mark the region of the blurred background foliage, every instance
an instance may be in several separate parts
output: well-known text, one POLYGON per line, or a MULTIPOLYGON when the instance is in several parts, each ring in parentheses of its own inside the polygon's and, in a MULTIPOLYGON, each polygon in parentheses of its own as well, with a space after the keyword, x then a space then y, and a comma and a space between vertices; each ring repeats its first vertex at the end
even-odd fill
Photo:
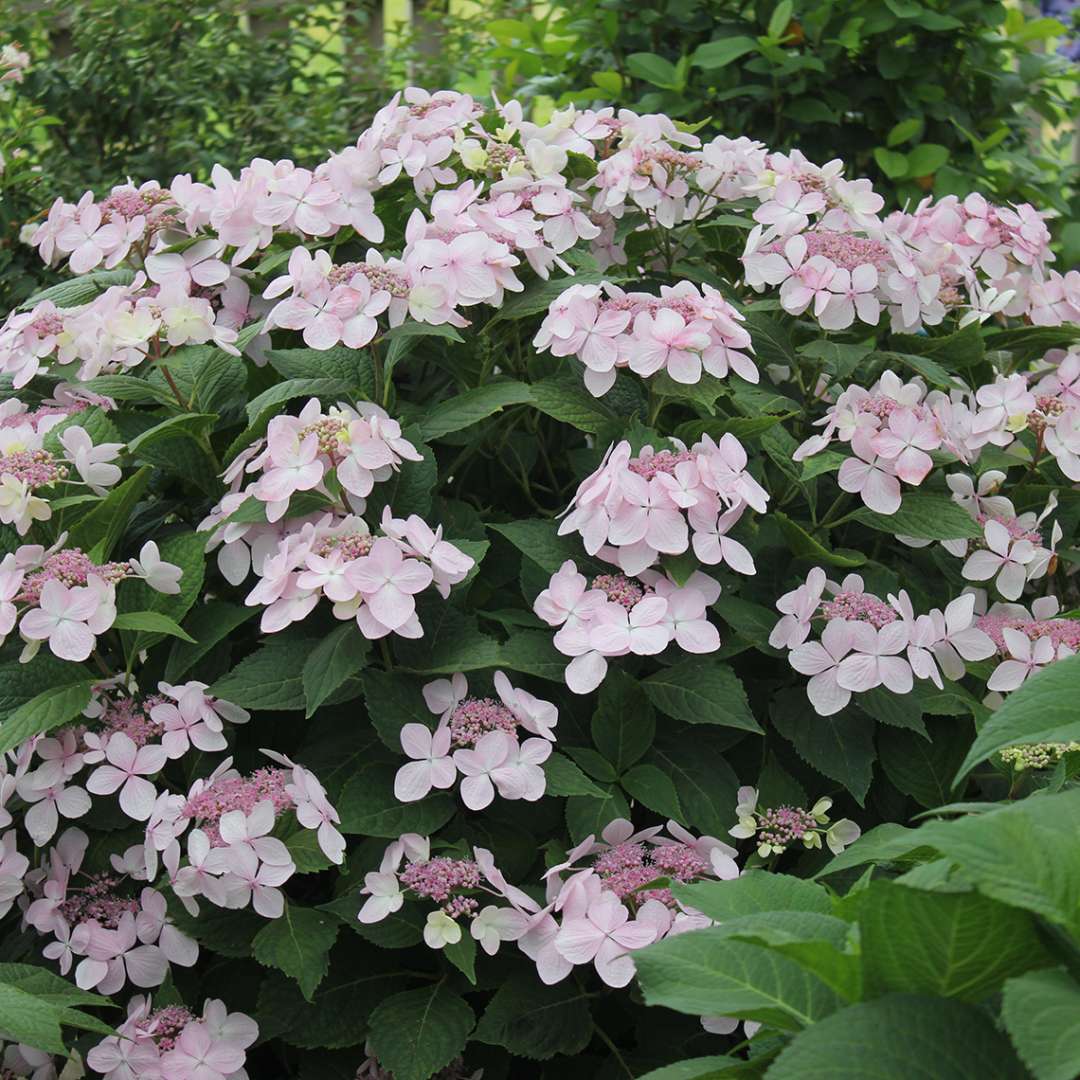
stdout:
POLYGON ((235 171, 254 157, 311 161, 351 141, 394 90, 409 84, 521 97, 540 121, 556 106, 612 103, 706 124, 704 133, 746 134, 775 148, 797 147, 819 163, 837 156, 899 202, 976 189, 1000 201, 1028 201, 1059 214, 1054 227, 1063 263, 1080 260, 1077 183, 1078 68, 1070 58, 1067 4, 1051 19, 1029 5, 981 0, 549 0, 340 0, 326 3, 244 0, 2 0, 4 41, 17 41, 32 59, 22 81, 0 86, 0 299, 6 309, 40 286, 47 274, 17 236, 57 195, 76 199, 84 190, 188 172, 204 178, 216 161, 235 171))

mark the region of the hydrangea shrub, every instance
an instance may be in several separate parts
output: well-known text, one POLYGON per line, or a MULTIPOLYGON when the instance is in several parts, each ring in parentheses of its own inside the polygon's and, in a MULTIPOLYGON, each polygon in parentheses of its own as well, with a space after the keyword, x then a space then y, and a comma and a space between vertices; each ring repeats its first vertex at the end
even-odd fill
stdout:
POLYGON ((1056 270, 1042 213, 968 194, 890 210, 865 178, 742 138, 703 138, 665 116, 573 108, 535 125, 517 104, 412 88, 392 99, 355 143, 310 168, 285 160, 119 187, 51 205, 32 236, 42 258, 71 276, 10 314, 0 329, 0 672, 0 910, 5 926, 0 1009, 6 1076, 57 1077, 67 1059, 111 1080, 301 1076, 408 1080, 555 1075, 834 1077, 844 1062, 886 1060, 894 1075, 939 1074, 962 1047, 956 1075, 1067 1077, 1080 1067, 1075 1027, 1048 1035, 1080 997, 1069 959, 1080 937, 1077 776, 1080 750, 1076 537, 1080 508, 1080 272, 1056 270))

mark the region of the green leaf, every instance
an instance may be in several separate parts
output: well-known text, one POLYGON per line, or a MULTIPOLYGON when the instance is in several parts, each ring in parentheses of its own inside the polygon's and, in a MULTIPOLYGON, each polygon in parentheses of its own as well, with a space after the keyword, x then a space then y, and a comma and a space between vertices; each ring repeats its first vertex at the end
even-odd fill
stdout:
POLYGON ((310 379, 328 379, 337 380, 362 392, 363 396, 369 399, 374 395, 374 376, 369 349, 357 350, 336 346, 328 350, 300 349, 278 350, 268 350, 266 356, 271 366, 287 380, 310 379))
POLYGON ((847 455, 834 451, 826 450, 804 460, 802 466, 801 479, 804 483, 821 475, 838 470, 843 463, 847 459, 847 455))
POLYGON ((876 355, 890 364, 902 364, 912 369, 925 378, 930 385, 945 389, 953 389, 956 385, 956 380, 936 361, 929 358, 909 353, 891 352, 881 352, 876 355))
POLYGON ((605 275, 595 271, 578 271, 569 278, 565 277, 536 282, 526 287, 524 291, 507 299, 485 326, 485 332, 502 321, 515 320, 547 311, 553 301, 559 297, 571 285, 598 284, 615 279, 612 273, 605 275))
POLYGON ((872 723, 861 716, 846 710, 831 716, 818 716, 810 706, 802 690, 782 691, 775 698, 770 713, 774 727, 793 744, 800 757, 823 775, 840 782, 862 806, 871 784, 875 757, 872 723))
POLYGON ((580 430, 595 433, 615 418, 615 414, 599 399, 592 396, 577 376, 569 372, 562 372, 531 385, 531 403, 541 412, 563 423, 567 423, 580 430))
POLYGON ((183 641, 196 644, 195 640, 171 618, 158 612, 146 611, 119 613, 113 623, 113 628, 120 630, 133 630, 159 633, 179 638, 183 641))
POLYGON ((927 742, 929 738, 923 719, 923 707, 920 695, 914 692, 904 695, 895 694, 882 686, 858 695, 854 702, 857 708, 871 721, 876 721, 890 726, 914 732, 927 742))
POLYGON ((109 270, 97 270, 66 280, 35 293, 20 305, 18 311, 30 310, 39 303, 49 299, 58 308, 63 309, 77 307, 87 303, 112 286, 130 284, 134 279, 134 271, 126 268, 109 270))
POLYGON ((447 324, 438 325, 409 321, 399 326, 392 328, 380 338, 380 342, 389 341, 384 367, 384 378, 388 380, 399 363, 409 355, 422 338, 438 337, 451 342, 462 343, 464 340, 455 328, 447 324))
POLYGON ((338 378, 303 378, 289 380, 275 384, 251 400, 246 407, 249 423, 253 423, 267 410, 298 397, 332 398, 348 395, 353 388, 350 383, 338 378))
POLYGON ((794 876, 753 869, 732 881, 712 882, 674 886, 675 895, 689 906, 701 911, 718 922, 762 912, 791 911, 828 915, 833 908, 828 893, 824 887, 794 876))
POLYGON ((620 777, 620 784, 626 793, 632 798, 654 812, 662 816, 685 824, 688 820, 679 802, 677 791, 671 778, 655 765, 647 763, 638 763, 620 777))
POLYGON ((433 985, 393 995, 377 1006, 369 1018, 369 1039, 373 1052, 383 1068, 392 1073, 396 1080, 426 1080, 460 1054, 474 1026, 475 1018, 471 1008, 441 981, 433 985))
POLYGON ((900 145, 919 133, 925 125, 921 117, 910 117, 895 124, 886 137, 886 145, 891 148, 900 145))
POLYGON ((600 752, 613 766, 617 775, 623 773, 631 765, 642 757, 652 744, 655 733, 655 714, 638 681, 623 672, 610 671, 601 686, 597 709, 592 718, 591 729, 594 744, 600 752))
POLYGON ((630 809, 618 788, 611 788, 606 798, 601 799, 588 796, 572 796, 567 799, 565 811, 568 830, 574 843, 579 842, 589 835, 600 835, 605 826, 617 818, 630 818, 630 809))
POLYGON ((1021 1058, 1038 1080, 1072 1080, 1080 1074, 1080 986, 1064 969, 1033 971, 1005 982, 1002 1000, 1002 1020, 1021 1058))
POLYGON ((425 704, 418 684, 405 676, 371 667, 364 670, 362 677, 364 695, 370 720, 381 741, 396 754, 401 754, 400 729, 407 723, 420 723, 431 727, 436 719, 425 704))
POLYGON ((966 879, 982 893, 1005 903, 1033 911, 1080 938, 1080 844, 1076 843, 1075 824, 1080 818, 1080 787, 1049 795, 1043 795, 982 813, 972 814, 955 820, 928 822, 914 832, 919 841, 936 849, 959 865, 966 879))
POLYGON ((641 685, 650 701, 662 712, 676 719, 695 724, 715 724, 761 734, 761 729, 751 713, 742 684, 729 666, 714 658, 695 658, 662 670, 646 679, 641 685))
POLYGON ((881 147, 876 147, 873 152, 875 161, 888 178, 894 180, 904 177, 909 170, 907 157, 901 153, 881 147))
POLYGON ((911 796, 926 809, 941 806, 951 801, 953 789, 953 778, 969 744, 970 732, 969 726, 951 719, 932 724, 931 741, 914 734, 894 729, 883 729, 878 732, 877 747, 882 767, 892 783, 901 791, 911 796))
POLYGON ((875 529, 895 536, 900 535, 921 539, 943 540, 981 537, 983 532, 971 516, 948 496, 929 492, 909 492, 904 495, 900 508, 895 514, 885 515, 863 508, 855 512, 854 519, 875 529))
POLYGON ((561 683, 568 659, 555 648, 552 642, 553 634, 548 630, 518 630, 511 633, 500 649, 499 665, 504 668, 561 683))
POLYGON ((758 45, 755 39, 743 35, 716 39, 699 45, 691 57, 691 65, 710 71, 722 68, 748 53, 757 51, 758 45))
POLYGON ((768 1070, 768 1080, 864 1080, 869 1076, 884 1078, 923 1078, 937 1080, 1019 1080, 1026 1076, 1004 1036, 997 1031, 990 1013, 971 1005, 946 999, 897 994, 849 1006, 800 1033, 781 1053, 768 1070))
MULTIPOLYGON (((259 994, 258 1013, 262 1038, 278 1036, 289 1044, 307 1049, 361 1047, 366 1035, 369 1014, 387 994, 405 988, 408 977, 395 970, 393 958, 364 952, 362 965, 358 964, 355 952, 335 950, 329 973, 308 1002, 294 982, 273 972, 263 980, 259 994)), ((330 1080, 324 1073, 317 1073, 319 1080, 330 1080)))
POLYGON ((510 405, 528 403, 531 399, 530 388, 523 383, 511 380, 501 380, 462 392, 428 409, 420 421, 420 430, 426 442, 471 426, 510 405))
POLYGON ((566 560, 574 560, 580 572, 588 572, 582 569, 590 563, 577 537, 558 536, 556 522, 541 520, 523 520, 501 524, 492 524, 488 527, 506 538, 525 555, 549 574, 555 574, 566 560))
POLYGON ((757 1063, 725 1056, 710 1056, 690 1059, 652 1070, 643 1076, 639 1080, 724 1080, 744 1074, 759 1075, 757 1063))
POLYGON ((127 401, 137 404, 160 404, 176 409, 177 401, 173 394, 162 389, 133 374, 119 375, 99 375, 80 384, 83 389, 112 398, 118 401, 127 401))
POLYGON ((302 679, 305 701, 305 714, 309 719, 323 702, 348 679, 363 668, 370 650, 370 642, 361 634, 354 621, 349 620, 322 639, 306 659, 303 666, 302 679))
POLYGON ((1046 963, 1049 957, 1036 934, 1031 916, 974 892, 928 892, 885 881, 875 881, 859 898, 859 925, 867 996, 893 992, 911 992, 978 1002, 999 990, 1005 979, 1046 963))
POLYGON ((68 722, 80 714, 90 701, 92 681, 85 681, 51 688, 43 691, 11 712, 0 726, 0 754, 5 753, 35 735, 46 733, 68 722))
POLYGON ((446 957, 458 970, 462 972, 471 984, 476 985, 475 965, 477 952, 476 940, 464 928, 460 940, 456 943, 449 943, 443 947, 443 952, 446 957))
POLYGON ((255 959, 265 967, 277 968, 296 981, 305 999, 312 1002, 314 992, 327 973, 329 962, 329 952, 337 937, 340 923, 328 914, 309 908, 297 907, 287 901, 282 917, 272 920, 256 934, 252 942, 252 953, 255 959))
POLYGON ((427 675, 463 672, 498 666, 499 660, 499 645, 494 639, 480 632, 475 617, 459 610, 437 597, 427 595, 417 605, 417 613, 424 630, 424 637, 414 640, 399 639, 395 644, 395 651, 401 662, 415 673, 427 675))
MULTIPOLYGON (((170 619, 182 619, 201 594, 205 571, 205 550, 208 534, 190 531, 171 535, 159 545, 161 559, 180 567, 179 593, 164 594, 150 588, 144 581, 133 581, 125 585, 121 593, 121 611, 126 612, 135 610, 167 614, 170 619)), ((161 631, 144 629, 138 632, 134 645, 135 650, 144 649, 157 642, 161 631)))
POLYGON ((1077 692, 1080 687, 1080 655, 1064 658, 1044 667, 1027 679, 1019 689, 1008 695, 1003 705, 993 713, 982 727, 957 772, 956 782, 960 781, 980 762, 1008 746, 1047 742, 1067 742, 1080 739, 1080 718, 1076 706, 1077 692))
POLYGON ((514 1056, 545 1061, 557 1055, 574 1055, 583 1051, 591 1040, 593 1030, 588 1001, 590 996, 570 979, 553 986, 546 986, 530 972, 523 972, 501 984, 488 1005, 472 1037, 472 1041, 502 1047, 514 1056))
POLYGON ((403 832, 415 832, 425 836, 434 833, 454 815, 455 804, 447 793, 434 793, 417 802, 400 803, 394 794, 393 785, 397 768, 392 765, 369 763, 353 774, 346 784, 335 805, 341 818, 340 828, 343 833, 397 839, 403 832))
POLYGON ((543 766, 546 777, 546 794, 556 796, 584 795, 604 799, 607 793, 587 777, 575 763, 561 753, 552 753, 543 766))
MULTIPOLYGON (((797 368, 798 360, 789 333, 785 325, 760 312, 751 311, 747 315, 743 326, 750 332, 759 364, 776 364, 797 368)), ((759 384, 753 387, 742 380, 732 381, 733 392, 741 386, 745 395, 752 397, 769 394, 790 404, 790 399, 783 398, 769 384, 759 384)), ((783 407, 765 411, 787 412, 789 408, 783 407)), ((735 393, 736 401, 740 394, 735 393)))
POLYGON ((669 61, 658 55, 652 53, 636 52, 626 57, 626 67, 630 74, 637 78, 662 88, 675 89, 680 85, 675 66, 669 61))
POLYGON ((138 455, 140 451, 157 443, 180 437, 198 439, 206 435, 212 428, 214 423, 218 418, 216 414, 193 413, 185 413, 167 419, 143 432, 128 443, 128 451, 134 455, 138 455))
POLYGON ((78 547, 87 552, 93 551, 96 561, 100 563, 108 560, 125 529, 131 514, 150 481, 152 471, 149 466, 143 466, 110 491, 109 495, 78 521, 69 531, 68 546, 78 547))
POLYGON ((815 538, 800 524, 794 521, 781 511, 774 511, 771 516, 779 526, 790 551, 798 557, 817 562, 823 561, 832 565, 848 568, 860 566, 866 562, 866 557, 858 552, 846 552, 832 551, 815 538))
POLYGON ((304 650, 293 641, 270 640, 244 659, 210 688, 210 694, 249 709, 260 710, 299 710, 305 708, 303 678, 304 650))
POLYGON ((675 734, 667 738, 662 737, 651 750, 646 760, 661 770, 672 780, 681 806, 687 818, 703 833, 719 836, 725 835, 733 819, 738 779, 722 754, 728 744, 727 731, 696 728, 692 740, 675 734))
POLYGON ((790 959, 770 949, 734 940, 711 928, 682 933, 634 953, 635 968, 646 1003, 698 1015, 721 1015, 760 1021, 785 1030, 797 1030, 821 1020, 843 1004, 833 989, 790 959))
POLYGON ((907 175, 917 178, 934 174, 949 160, 950 152, 946 146, 930 143, 921 143, 907 154, 907 175))
POLYGON ((65 1050, 60 1027, 60 1010, 49 1002, 14 986, 0 984, 0 1021, 5 1037, 49 1053, 64 1054, 65 1050))
POLYGON ((166 664, 165 681, 172 683, 181 682, 181 677, 238 627, 256 614, 256 608, 233 604, 220 600, 211 600, 191 610, 186 621, 191 643, 179 640, 173 644, 166 664))

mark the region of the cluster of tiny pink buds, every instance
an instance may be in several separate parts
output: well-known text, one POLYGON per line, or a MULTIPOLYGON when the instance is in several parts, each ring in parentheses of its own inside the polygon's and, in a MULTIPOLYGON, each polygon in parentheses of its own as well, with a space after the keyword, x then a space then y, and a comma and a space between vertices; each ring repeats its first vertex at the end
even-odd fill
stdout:
POLYGON ((590 584, 590 589, 602 591, 610 602, 621 605, 629 611, 646 595, 654 590, 639 581, 622 574, 602 574, 594 577, 590 584))
MULTIPOLYGON (((480 881, 480 869, 473 860, 439 856, 426 861, 409 864, 400 875, 400 881, 418 897, 437 901, 445 909, 453 903, 464 899, 458 894, 478 888, 480 881)), ((447 911, 452 915, 461 913, 447 911)))
POLYGON ((479 739, 485 734, 491 731, 502 731, 512 734, 516 732, 517 720, 506 706, 489 698, 468 697, 456 706, 450 717, 449 724, 452 745, 456 748, 465 747, 474 747, 479 739))
POLYGON ((840 590, 831 600, 823 600, 820 610, 821 616, 827 620, 840 619, 866 622, 878 629, 895 621, 899 618, 897 611, 886 602, 869 593, 840 590))
POLYGON ((700 382, 704 374, 724 379, 731 371, 754 384, 759 380, 758 370, 748 354, 753 352, 750 335, 741 324, 743 316, 713 288, 684 282, 674 287, 663 286, 659 297, 644 293, 627 293, 613 285, 573 285, 553 301, 534 341, 535 347, 560 357, 573 356, 583 362, 585 387, 595 396, 601 396, 614 386, 618 368, 626 368, 645 378, 664 372, 675 382, 692 385, 700 382))
POLYGON ((132 575, 130 562, 113 562, 97 564, 78 548, 65 548, 47 557, 40 567, 27 573, 16 600, 32 605, 38 604, 43 587, 48 581, 55 580, 67 587, 86 586, 90 577, 95 576, 110 584, 115 584, 132 575))
POLYGON ((240 811, 246 815, 251 813, 260 802, 267 800, 272 806, 275 817, 293 805, 292 796, 286 789, 292 779, 290 769, 276 767, 262 767, 246 777, 236 774, 226 774, 189 796, 181 812, 181 817, 189 819, 206 834, 212 846, 225 846, 227 841, 223 840, 217 827, 222 816, 233 811, 240 811))
POLYGON ((60 916, 72 926, 85 921, 94 921, 111 930, 116 929, 122 916, 127 913, 137 914, 140 908, 138 901, 119 892, 124 880, 115 874, 103 873, 87 876, 85 885, 69 886, 69 895, 57 909, 60 916))
POLYGON ((56 460, 53 454, 45 450, 34 450, 30 451, 11 451, 0 456, 0 478, 9 476, 33 490, 38 488, 47 486, 67 478, 69 470, 67 465, 56 460))
POLYGON ((760 858, 781 855, 792 845, 801 842, 805 848, 821 848, 823 838, 832 854, 838 854, 857 840, 861 833, 860 827, 846 818, 830 824, 828 813, 833 801, 827 798, 820 799, 811 809, 783 805, 773 808, 758 808, 758 792, 752 787, 739 788, 737 809, 738 824, 729 830, 729 834, 738 839, 754 838, 760 858))
POLYGON ((700 852, 684 843, 655 846, 627 842, 610 848, 597 857, 593 867, 606 889, 610 890, 633 910, 650 900, 657 900, 675 910, 677 905, 669 886, 645 887, 662 877, 681 883, 689 883, 712 874, 712 866, 700 852))

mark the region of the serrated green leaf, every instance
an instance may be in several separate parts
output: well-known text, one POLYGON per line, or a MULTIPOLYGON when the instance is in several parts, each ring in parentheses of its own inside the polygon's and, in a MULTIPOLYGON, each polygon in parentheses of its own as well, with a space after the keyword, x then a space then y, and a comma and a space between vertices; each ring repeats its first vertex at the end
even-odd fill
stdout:
POLYGON ((548 1060, 557 1055, 572 1055, 582 1052, 591 1040, 593 1028, 588 1003, 589 995, 570 980, 548 987, 527 972, 515 976, 500 986, 486 1008, 473 1036, 473 1041, 502 1047, 514 1056, 537 1060, 548 1060))
POLYGON ((282 917, 272 920, 256 934, 252 942, 252 955, 262 966, 277 968, 296 981, 305 999, 312 1002, 315 990, 326 975, 329 963, 328 954, 338 935, 339 923, 328 914, 312 908, 299 907, 287 902, 282 917))
POLYGON ((1002 1020, 1021 1058, 1038 1080, 1072 1080, 1080 1074, 1080 986, 1064 969, 1056 969, 1030 972, 1005 982, 1002 1000, 1002 1020))
POLYGON ((462 392, 428 409, 420 422, 420 431, 426 442, 471 426, 508 406, 526 403, 531 400, 529 387, 523 383, 511 380, 491 382, 479 387, 462 392))
POLYGON ((783 691, 775 697, 770 713, 773 724, 777 731, 792 743, 801 758, 823 775, 840 782, 862 806, 870 787, 876 754, 873 738, 873 724, 856 713, 846 710, 831 716, 819 716, 810 706, 802 690, 783 691))
POLYGON ((970 515, 947 495, 928 492, 909 492, 904 495, 900 508, 892 515, 880 514, 865 508, 855 511, 854 519, 875 529, 895 536, 900 535, 921 539, 957 539, 982 537, 982 531, 970 515))
POLYGON ((859 898, 859 927, 867 993, 872 996, 892 992, 920 993, 977 1002, 998 991, 1005 979, 1046 963, 1049 957, 1037 936, 1030 915, 974 892, 952 893, 928 892, 885 881, 875 881, 859 898))
POLYGON ((622 773, 641 758, 652 744, 655 734, 655 713, 639 682, 620 671, 610 671, 601 686, 596 709, 591 722, 592 739, 597 749, 612 765, 617 775, 622 773))
POLYGON ((732 939, 710 929, 684 932, 634 953, 635 968, 646 1003, 698 1015, 720 1015, 757 1020, 785 1030, 797 1030, 822 1020, 841 1006, 842 1000, 830 987, 790 959, 770 949, 732 939))
POLYGON ((587 777, 575 763, 561 753, 552 753, 543 765, 546 778, 546 794, 556 796, 564 796, 583 795, 604 798, 607 793, 587 777))
POLYGON ((163 634, 175 637, 192 644, 198 644, 189 634, 172 619, 158 612, 146 611, 119 613, 113 623, 113 628, 120 630, 132 630, 163 634))
POLYGON ((397 769, 391 765, 369 763, 356 772, 346 783, 336 804, 341 820, 339 828, 344 833, 397 839, 402 833, 411 832, 427 835, 434 833, 454 815, 455 803, 446 793, 433 793, 418 802, 400 803, 394 794, 393 783, 397 769))
POLYGON ((996 1030, 991 1014, 971 1005, 945 999, 894 994, 869 1002, 851 1005, 800 1033, 781 1053, 768 1070, 769 1080, 834 1080, 863 1078, 869 1074, 884 1077, 922 1077, 945 1080, 1021 1080, 1025 1074, 1004 1036, 996 1030))
POLYGON ((92 550, 96 559, 100 563, 108 560, 120 539, 135 507, 149 483, 152 471, 149 466, 143 466, 110 491, 108 495, 69 529, 68 545, 88 552, 92 550))
POLYGON ((703 657, 692 659, 662 670, 646 679, 641 685, 650 701, 662 712, 676 719, 695 724, 713 724, 745 730, 760 734, 761 730, 750 710, 742 684, 729 666, 714 658, 703 657))
POLYGON ((83 681, 67 685, 56 686, 43 691, 11 712, 0 725, 0 754, 6 753, 35 735, 46 733, 68 722, 80 714, 90 701, 92 681, 83 681))
POLYGON ((616 415, 599 399, 592 396, 576 375, 565 372, 531 384, 531 403, 543 413, 583 431, 595 433, 604 425, 612 421, 616 415))
POLYGON ((350 620, 337 628, 320 641, 305 660, 302 673, 306 717, 310 718, 329 696, 337 690, 350 676, 354 676, 363 668, 370 650, 370 642, 360 632, 354 622, 350 620))
POLYGON ((426 1080, 460 1054, 475 1024, 475 1017, 470 1007, 442 981, 433 985, 393 995, 380 1003, 369 1017, 369 1039, 374 1053, 382 1066, 393 1074, 396 1080, 426 1080))

